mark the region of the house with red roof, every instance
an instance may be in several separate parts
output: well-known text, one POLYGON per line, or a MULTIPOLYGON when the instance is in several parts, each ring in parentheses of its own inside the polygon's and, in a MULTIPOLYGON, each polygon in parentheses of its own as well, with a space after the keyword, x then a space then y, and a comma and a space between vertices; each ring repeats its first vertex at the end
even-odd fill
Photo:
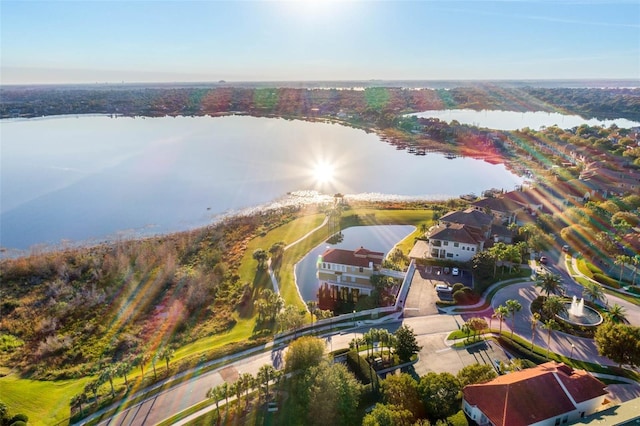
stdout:
POLYGON ((463 410, 470 424, 501 426, 558 426, 581 419, 603 408, 607 392, 606 385, 584 370, 576 370, 562 363, 549 362, 535 367, 507 374, 486 383, 465 386, 463 390, 463 410))
POLYGON ((380 270, 385 253, 372 251, 361 247, 353 251, 334 248, 327 249, 321 256, 317 264, 318 277, 320 284, 320 291, 324 294, 329 293, 326 297, 335 300, 341 300, 357 302, 360 295, 370 295, 373 288, 370 280, 372 276, 380 270))

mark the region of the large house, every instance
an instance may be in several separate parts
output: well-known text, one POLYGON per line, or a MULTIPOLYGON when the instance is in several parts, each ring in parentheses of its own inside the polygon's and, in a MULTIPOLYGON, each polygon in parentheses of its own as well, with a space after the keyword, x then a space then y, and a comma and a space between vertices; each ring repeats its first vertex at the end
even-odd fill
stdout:
POLYGON ((320 292, 330 299, 356 302, 360 294, 370 295, 373 288, 370 281, 371 276, 379 271, 384 257, 384 253, 371 251, 361 247, 354 251, 332 248, 326 250, 318 261, 317 268, 317 274, 320 285, 320 292))
POLYGON ((432 227, 427 234, 427 241, 418 241, 408 257, 417 259, 432 258, 466 262, 472 259, 474 255, 484 249, 486 241, 492 237, 493 216, 484 212, 473 208, 469 208, 463 211, 456 211, 450 212, 441 217, 437 226, 432 227))
POLYGON ((515 222, 517 214, 525 209, 522 206, 515 202, 507 198, 501 197, 488 197, 471 203, 472 208, 476 209, 476 210, 492 214, 496 223, 505 223, 509 224, 515 222))
POLYGON ((426 257, 466 262, 472 259, 474 255, 484 249, 484 243, 486 239, 483 234, 473 227, 467 225, 455 223, 443 223, 431 229, 428 238, 428 247, 426 251, 426 257))
POLYGON ((527 425, 544 426, 558 426, 581 419, 601 409, 605 401, 606 385, 584 370, 575 370, 562 363, 549 362, 532 368, 507 374, 486 383, 465 386, 463 390, 463 410, 471 424, 501 426, 523 426, 527 425))

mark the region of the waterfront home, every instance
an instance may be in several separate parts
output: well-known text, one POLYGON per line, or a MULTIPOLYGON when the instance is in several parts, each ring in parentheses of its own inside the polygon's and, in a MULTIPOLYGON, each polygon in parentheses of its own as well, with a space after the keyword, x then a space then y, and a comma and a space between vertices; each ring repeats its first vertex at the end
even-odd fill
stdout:
POLYGON ((523 426, 527 425, 544 426, 556 426, 581 419, 603 408, 605 401, 606 385, 584 370, 575 370, 563 363, 549 362, 532 368, 506 374, 486 383, 465 386, 463 390, 463 410, 470 424, 502 426, 523 426))
POLYGON ((514 222, 518 213, 523 211, 524 207, 507 198, 489 197, 471 203, 471 205, 474 209, 491 214, 494 218, 494 222, 499 223, 505 223, 509 224, 514 222))
POLYGON ((384 253, 371 251, 361 247, 353 251, 334 248, 327 249, 318 260, 317 267, 317 274, 320 285, 320 292, 323 299, 340 300, 356 303, 360 295, 370 295, 373 288, 370 280, 371 276, 379 272, 384 258, 384 253))
POLYGON ((483 250, 485 241, 487 237, 476 228, 463 224, 446 222, 432 228, 428 234, 427 248, 425 251, 426 257, 430 258, 443 259, 461 262, 466 262, 471 260, 475 254, 483 250))

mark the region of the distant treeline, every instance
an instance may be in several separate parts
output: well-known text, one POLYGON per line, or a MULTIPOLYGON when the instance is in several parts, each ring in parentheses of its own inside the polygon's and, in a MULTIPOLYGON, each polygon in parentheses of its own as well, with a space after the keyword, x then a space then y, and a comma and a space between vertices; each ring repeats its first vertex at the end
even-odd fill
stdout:
POLYGON ((298 117, 323 117, 340 115, 345 118, 383 126, 391 123, 400 113, 430 110, 464 108, 521 111, 543 111, 576 114, 586 118, 624 118, 640 121, 640 88, 603 89, 583 88, 507 88, 488 84, 448 89, 407 89, 395 87, 371 87, 364 89, 276 88, 218 87, 211 88, 175 87, 106 86, 101 88, 74 86, 7 87, 0 89, 0 118, 77 114, 114 114, 130 116, 209 115, 239 112, 255 115, 270 115, 298 117))

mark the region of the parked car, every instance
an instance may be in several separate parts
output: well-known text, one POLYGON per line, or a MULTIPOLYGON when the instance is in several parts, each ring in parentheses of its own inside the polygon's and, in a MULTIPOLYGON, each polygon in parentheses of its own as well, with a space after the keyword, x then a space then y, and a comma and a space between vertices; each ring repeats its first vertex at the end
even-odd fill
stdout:
POLYGON ((541 256, 539 261, 541 262, 539 263, 546 265, 548 262, 548 260, 546 256, 541 256))
POLYGON ((563 252, 567 253, 571 250, 570 249, 569 245, 563 245, 562 250, 563 252))
POLYGON ((444 267, 443 270, 444 274, 449 274, 450 272, 450 268, 448 267, 444 267))
POLYGON ((458 276, 460 273, 459 268, 455 267, 453 268, 452 269, 452 275, 454 276, 458 276))
POLYGON ((450 293, 452 290, 452 288, 445 284, 437 284, 436 287, 436 291, 439 292, 450 293))

